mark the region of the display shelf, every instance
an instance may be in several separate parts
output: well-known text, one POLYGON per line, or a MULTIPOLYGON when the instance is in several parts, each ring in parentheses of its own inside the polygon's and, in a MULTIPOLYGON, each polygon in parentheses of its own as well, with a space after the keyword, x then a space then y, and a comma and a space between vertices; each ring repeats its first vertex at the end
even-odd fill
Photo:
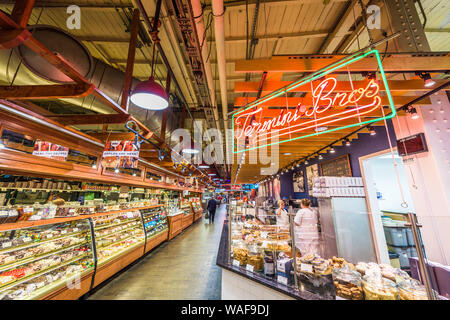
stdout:
POLYGON ((97 231, 109 228, 121 226, 121 225, 125 225, 134 222, 140 223, 136 220, 140 218, 139 217, 136 217, 132 218, 128 218, 131 219, 124 222, 116 223, 111 223, 104 225, 94 226, 95 231, 97 231))
MULTIPOLYGON (((144 235, 142 235, 142 239, 131 245, 123 248, 124 249, 120 250, 113 254, 104 258, 98 259, 98 266, 101 266, 123 255, 140 245, 143 245, 145 241, 144 235)), ((97 250, 99 251, 113 245, 118 243, 118 241, 107 246, 99 248, 101 250, 97 250)), ((124 241, 132 237, 133 236, 128 237, 128 238, 120 240, 120 241, 124 241)))
POLYGON ((73 216, 74 217, 48 219, 32 221, 21 221, 10 223, 0 224, 0 231, 5 231, 40 226, 44 225, 61 223, 66 222, 85 219, 95 217, 113 214, 117 214, 124 213, 131 211, 135 211, 149 209, 164 206, 163 204, 154 205, 150 206, 126 209, 113 211, 103 212, 93 214, 73 216))
POLYGON ((14 281, 8 283, 0 287, 0 292, 4 291, 30 280, 54 270, 67 265, 71 263, 79 260, 93 253, 90 251, 87 252, 81 255, 79 255, 67 261, 57 265, 52 266, 48 268, 42 270, 36 273, 30 274, 32 275, 22 277, 14 281))
MULTIPOLYGON (((60 253, 70 249, 72 249, 79 246, 85 246, 87 241, 83 241, 76 244, 53 251, 42 254, 43 255, 38 255, 23 259, 16 261, 13 263, 2 265, 0 268, 0 272, 4 272, 11 269, 25 264, 43 259, 52 255, 60 253)), ((1 289, 1 284, 0 287, 1 289)))
POLYGON ((16 251, 33 247, 38 246, 45 243, 63 239, 76 235, 78 235, 84 232, 90 232, 89 228, 85 228, 85 230, 78 231, 68 234, 70 233, 65 233, 64 236, 49 238, 45 240, 40 241, 36 241, 30 240, 31 242, 30 243, 16 246, 5 249, 0 250, 0 254, 4 254, 16 251))
POLYGON ((96 240, 102 239, 109 236, 116 234, 119 234, 132 229, 135 229, 140 226, 138 225, 134 225, 130 227, 129 227, 125 229, 124 229, 109 233, 109 234, 98 236, 95 237, 96 240))

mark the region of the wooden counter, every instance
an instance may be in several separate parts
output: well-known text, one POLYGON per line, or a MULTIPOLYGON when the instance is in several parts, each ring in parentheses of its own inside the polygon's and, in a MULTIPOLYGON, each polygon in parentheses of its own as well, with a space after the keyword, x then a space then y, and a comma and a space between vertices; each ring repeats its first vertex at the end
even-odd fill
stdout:
POLYGON ((160 233, 155 235, 148 239, 145 247, 145 253, 146 253, 154 248, 163 242, 168 240, 169 234, 169 230, 165 230, 160 233))
MULTIPOLYGON (((40 300, 76 300, 86 293, 90 291, 90 288, 94 272, 92 271, 82 277, 81 276, 79 287, 77 285, 73 288, 69 288, 65 285, 58 289, 41 298, 40 300)), ((73 285, 76 283, 72 283, 73 285)))
POLYGON ((202 218, 203 216, 203 210, 201 209, 197 210, 194 213, 194 222, 202 218))
POLYGON ((172 216, 168 216, 169 226, 169 240, 173 239, 176 236, 180 233, 181 233, 183 229, 182 224, 183 213, 180 213, 180 214, 172 216))
POLYGON ((195 214, 191 213, 187 215, 182 214, 182 228, 183 230, 187 228, 188 227, 193 224, 194 220, 194 215, 195 214))

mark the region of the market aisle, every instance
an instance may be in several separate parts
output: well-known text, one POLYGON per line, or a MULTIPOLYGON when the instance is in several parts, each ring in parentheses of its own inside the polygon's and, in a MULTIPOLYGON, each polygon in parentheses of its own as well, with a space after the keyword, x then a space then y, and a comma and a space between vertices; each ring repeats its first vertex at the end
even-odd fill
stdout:
POLYGON ((144 258, 91 295, 88 299, 116 300, 139 299, 139 300, 164 299, 221 299, 221 268, 216 265, 216 258, 223 222, 226 217, 226 205, 221 205, 217 210, 214 224, 210 224, 204 218, 191 226, 173 240, 164 243, 154 250, 144 258))

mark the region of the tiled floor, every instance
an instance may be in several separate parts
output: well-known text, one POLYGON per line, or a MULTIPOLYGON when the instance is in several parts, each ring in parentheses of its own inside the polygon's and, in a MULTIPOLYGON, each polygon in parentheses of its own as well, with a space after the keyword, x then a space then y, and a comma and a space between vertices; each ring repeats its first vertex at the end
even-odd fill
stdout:
POLYGON ((161 245, 130 268, 90 295, 89 299, 115 300, 140 299, 138 300, 163 299, 221 299, 221 281, 222 271, 215 263, 222 226, 226 215, 224 204, 217 210, 214 224, 210 224, 204 218, 191 226, 174 239, 161 245))

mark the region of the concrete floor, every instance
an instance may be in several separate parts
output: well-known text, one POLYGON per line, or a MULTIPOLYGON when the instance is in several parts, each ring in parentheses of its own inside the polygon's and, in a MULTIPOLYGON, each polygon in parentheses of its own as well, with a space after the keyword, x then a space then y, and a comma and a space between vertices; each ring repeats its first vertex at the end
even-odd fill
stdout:
POLYGON ((181 299, 216 300, 221 299, 221 284, 222 270, 215 264, 223 221, 226 216, 225 205, 221 205, 217 210, 214 224, 209 224, 208 220, 203 219, 192 225, 174 239, 161 245, 131 267, 114 278, 90 295, 88 299, 97 300, 134 300, 181 299))

